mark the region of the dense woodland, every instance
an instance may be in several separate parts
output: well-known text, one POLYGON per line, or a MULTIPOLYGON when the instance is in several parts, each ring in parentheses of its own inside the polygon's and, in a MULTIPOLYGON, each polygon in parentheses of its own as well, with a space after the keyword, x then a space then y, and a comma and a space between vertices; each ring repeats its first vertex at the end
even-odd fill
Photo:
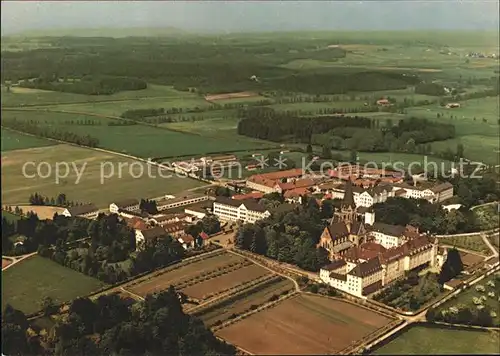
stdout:
POLYGON ((243 118, 238 122, 237 132, 238 134, 266 140, 277 141, 281 141, 290 140, 300 142, 309 143, 312 135, 327 132, 336 128, 347 127, 369 128, 371 124, 371 119, 357 116, 352 117, 342 116, 328 116, 306 117, 291 116, 286 113, 278 112, 270 108, 262 107, 250 108, 242 112, 243 118))
MULTIPOLYGON (((309 199, 303 198, 303 204, 290 211, 280 211, 278 206, 270 217, 259 221, 254 224, 246 224, 240 227, 236 235, 235 244, 240 248, 275 259, 281 262, 291 263, 310 271, 317 271, 329 262, 327 251, 321 248, 315 248, 325 224, 321 219, 320 209, 314 198, 309 199)), ((265 199, 271 200, 275 198, 269 196, 265 199)))
POLYGON ((95 78, 91 76, 84 76, 81 80, 75 81, 73 80, 69 81, 55 77, 55 73, 52 78, 46 75, 48 74, 44 74, 31 81, 25 80, 18 84, 22 87, 55 91, 91 95, 110 95, 121 91, 140 90, 147 88, 147 83, 143 80, 134 78, 118 77, 109 77, 95 78))
POLYGON ((66 131, 41 125, 37 122, 32 122, 21 120, 13 119, 2 119, 2 127, 4 127, 41 137, 63 141, 89 147, 98 147, 99 143, 98 139, 89 135, 80 135, 70 131, 66 131))
POLYGON ((16 83, 20 80, 35 79, 32 83, 26 81, 24 85, 55 90, 92 94, 109 94, 120 90, 139 89, 145 85, 143 81, 174 86, 176 89, 188 91, 195 87, 198 93, 215 93, 251 90, 257 91, 270 90, 296 91, 314 94, 335 94, 350 91, 364 91, 402 89, 419 82, 418 77, 398 71, 367 71, 362 69, 294 70, 279 66, 295 60, 308 59, 332 62, 349 54, 340 47, 331 47, 328 39, 317 40, 275 39, 262 43, 245 43, 229 38, 219 38, 206 41, 186 38, 182 40, 145 38, 68 38, 51 38, 53 48, 36 49, 31 51, 7 52, 2 56, 2 81, 8 80, 16 83), (80 79, 69 83, 66 78, 80 79), (252 80, 254 76, 259 80, 252 80))
POLYGON ((274 141, 293 141, 324 146, 330 149, 366 151, 373 152, 417 152, 430 151, 430 146, 424 145, 431 142, 445 140, 455 137, 455 127, 450 124, 438 123, 424 119, 411 118, 399 121, 395 124, 389 119, 382 124, 379 120, 356 116, 332 115, 313 116, 301 117, 288 112, 278 112, 268 107, 251 107, 240 111, 243 118, 238 124, 237 130, 238 134, 274 141))
POLYGON ((48 330, 50 337, 32 336, 28 333, 29 323, 26 317, 22 312, 7 305, 2 315, 2 352, 7 355, 53 355, 57 356, 72 355, 192 355, 200 356, 207 355, 235 355, 235 347, 218 340, 204 325, 202 321, 183 312, 179 296, 172 286, 169 289, 154 295, 148 295, 145 300, 132 305, 117 295, 104 295, 93 301, 87 298, 78 298, 71 302, 68 312, 63 318, 59 318, 52 330, 48 330))
POLYGON ((429 142, 438 141, 449 139, 455 137, 455 129, 453 125, 433 122, 425 119, 410 118, 398 121, 396 125, 390 119, 381 125, 380 120, 372 120, 370 128, 348 127, 335 128, 326 133, 312 135, 311 139, 311 143, 337 150, 353 150, 365 152, 388 152, 430 153, 431 149, 429 142))

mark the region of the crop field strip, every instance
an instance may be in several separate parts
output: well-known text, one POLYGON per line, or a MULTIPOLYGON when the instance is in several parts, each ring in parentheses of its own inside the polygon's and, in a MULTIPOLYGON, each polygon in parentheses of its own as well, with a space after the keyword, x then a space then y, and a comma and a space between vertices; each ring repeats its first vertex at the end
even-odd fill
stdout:
POLYGON ((259 312, 220 330, 216 334, 229 342, 241 347, 255 354, 326 354, 342 350, 353 342, 362 338, 379 328, 389 323, 390 319, 368 310, 348 303, 318 296, 300 295, 288 299, 268 309, 259 312))
POLYGON ((145 281, 140 281, 136 284, 126 286, 126 289, 130 290, 132 293, 143 296, 158 291, 166 289, 170 286, 193 278, 200 275, 203 270, 212 270, 219 267, 223 267, 234 262, 241 262, 245 260, 241 257, 226 253, 222 253, 199 261, 195 261, 172 271, 168 271, 145 281))
POLYGON ((252 306, 258 306, 268 302, 273 295, 278 295, 286 291, 293 291, 294 289, 293 283, 288 280, 281 277, 275 277, 260 284, 249 290, 218 303, 211 306, 196 314, 196 316, 200 317, 207 326, 211 327, 228 320, 231 316, 243 313, 252 309, 252 306))

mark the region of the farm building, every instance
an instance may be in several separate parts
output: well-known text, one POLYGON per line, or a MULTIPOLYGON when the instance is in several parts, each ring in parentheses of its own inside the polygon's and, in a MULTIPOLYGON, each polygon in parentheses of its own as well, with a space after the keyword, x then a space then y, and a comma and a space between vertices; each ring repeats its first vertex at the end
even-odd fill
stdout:
POLYGON ((285 183, 289 182, 293 179, 301 178, 304 174, 304 171, 301 169, 291 169, 289 170, 281 171, 254 175, 248 178, 246 185, 248 188, 263 192, 264 193, 271 193, 277 191, 277 187, 278 183, 285 183))
POLYGON ((447 103, 445 107, 449 109, 452 108, 459 108, 461 107, 460 103, 447 103))
POLYGON ((77 216, 92 219, 97 217, 98 213, 98 211, 97 207, 93 204, 84 204, 86 205, 82 205, 70 207, 65 209, 62 213, 63 216, 69 217, 73 217, 77 216))

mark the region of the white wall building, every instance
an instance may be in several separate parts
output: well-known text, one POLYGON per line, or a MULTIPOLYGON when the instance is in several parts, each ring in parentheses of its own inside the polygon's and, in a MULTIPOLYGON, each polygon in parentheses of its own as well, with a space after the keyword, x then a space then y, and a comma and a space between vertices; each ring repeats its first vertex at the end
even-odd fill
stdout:
POLYGON ((128 200, 118 201, 110 204, 109 209, 110 213, 114 213, 118 214, 120 210, 125 210, 129 211, 134 212, 139 210, 139 201, 136 199, 126 199, 128 200))
POLYGON ((259 220, 266 218, 270 215, 269 211, 263 206, 252 200, 235 200, 224 197, 218 197, 213 204, 213 214, 217 216, 219 219, 227 221, 241 221, 245 223, 254 223, 259 220))
POLYGON ((82 205, 70 207, 65 209, 62 213, 63 216, 69 217, 73 217, 77 216, 92 219, 96 218, 98 215, 98 211, 97 207, 93 204, 84 204, 86 205, 82 205))

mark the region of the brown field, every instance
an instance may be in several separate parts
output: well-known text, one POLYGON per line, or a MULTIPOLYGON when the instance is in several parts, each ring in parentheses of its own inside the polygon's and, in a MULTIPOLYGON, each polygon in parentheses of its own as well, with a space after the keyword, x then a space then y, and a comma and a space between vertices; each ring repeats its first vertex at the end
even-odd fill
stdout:
POLYGON ((217 336, 254 354, 334 354, 349 346, 353 342, 360 339, 391 321, 390 319, 369 310, 344 302, 318 296, 302 295, 285 300, 276 306, 255 314, 218 331, 217 336))
POLYGON ((213 308, 206 309, 203 313, 198 315, 207 326, 211 327, 218 321, 225 321, 233 314, 240 314, 247 311, 253 305, 259 306, 269 301, 269 300, 273 295, 277 295, 288 290, 294 290, 294 286, 292 282, 286 279, 280 281, 274 282, 271 284, 264 284, 263 286, 259 286, 253 289, 251 294, 235 299, 230 299, 219 304, 218 304, 213 308))
POLYGON ((204 271, 212 270, 230 263, 243 261, 244 259, 238 256, 227 253, 214 256, 198 262, 195 262, 169 272, 160 275, 133 286, 125 288, 133 293, 144 297, 148 294, 167 289, 170 285, 179 283, 184 280, 188 280, 199 275, 204 271))
POLYGON ((211 95, 207 95, 205 96, 205 100, 210 101, 223 100, 227 99, 242 98, 257 96, 258 96, 258 94, 253 92, 238 92, 234 93, 218 94, 211 95))
POLYGON ((460 256, 464 266, 465 271, 466 270, 478 263, 482 262, 485 258, 477 255, 459 251, 460 256))
POLYGON ((182 292, 191 297, 198 299, 204 299, 207 294, 220 292, 237 286, 242 283, 250 281, 271 273, 271 272, 257 265, 250 265, 212 279, 193 285, 182 290, 182 292))
POLYGON ((12 261, 7 259, 2 259, 2 269, 8 266, 12 263, 12 261))
MULTIPOLYGON (((32 212, 36 213, 39 218, 42 219, 52 219, 55 213, 62 214, 62 213, 65 209, 60 207, 46 206, 39 206, 21 205, 23 206, 18 206, 23 212, 23 214, 27 214, 28 212, 32 212)), ((14 210, 16 206, 12 206, 13 211, 14 210)))

